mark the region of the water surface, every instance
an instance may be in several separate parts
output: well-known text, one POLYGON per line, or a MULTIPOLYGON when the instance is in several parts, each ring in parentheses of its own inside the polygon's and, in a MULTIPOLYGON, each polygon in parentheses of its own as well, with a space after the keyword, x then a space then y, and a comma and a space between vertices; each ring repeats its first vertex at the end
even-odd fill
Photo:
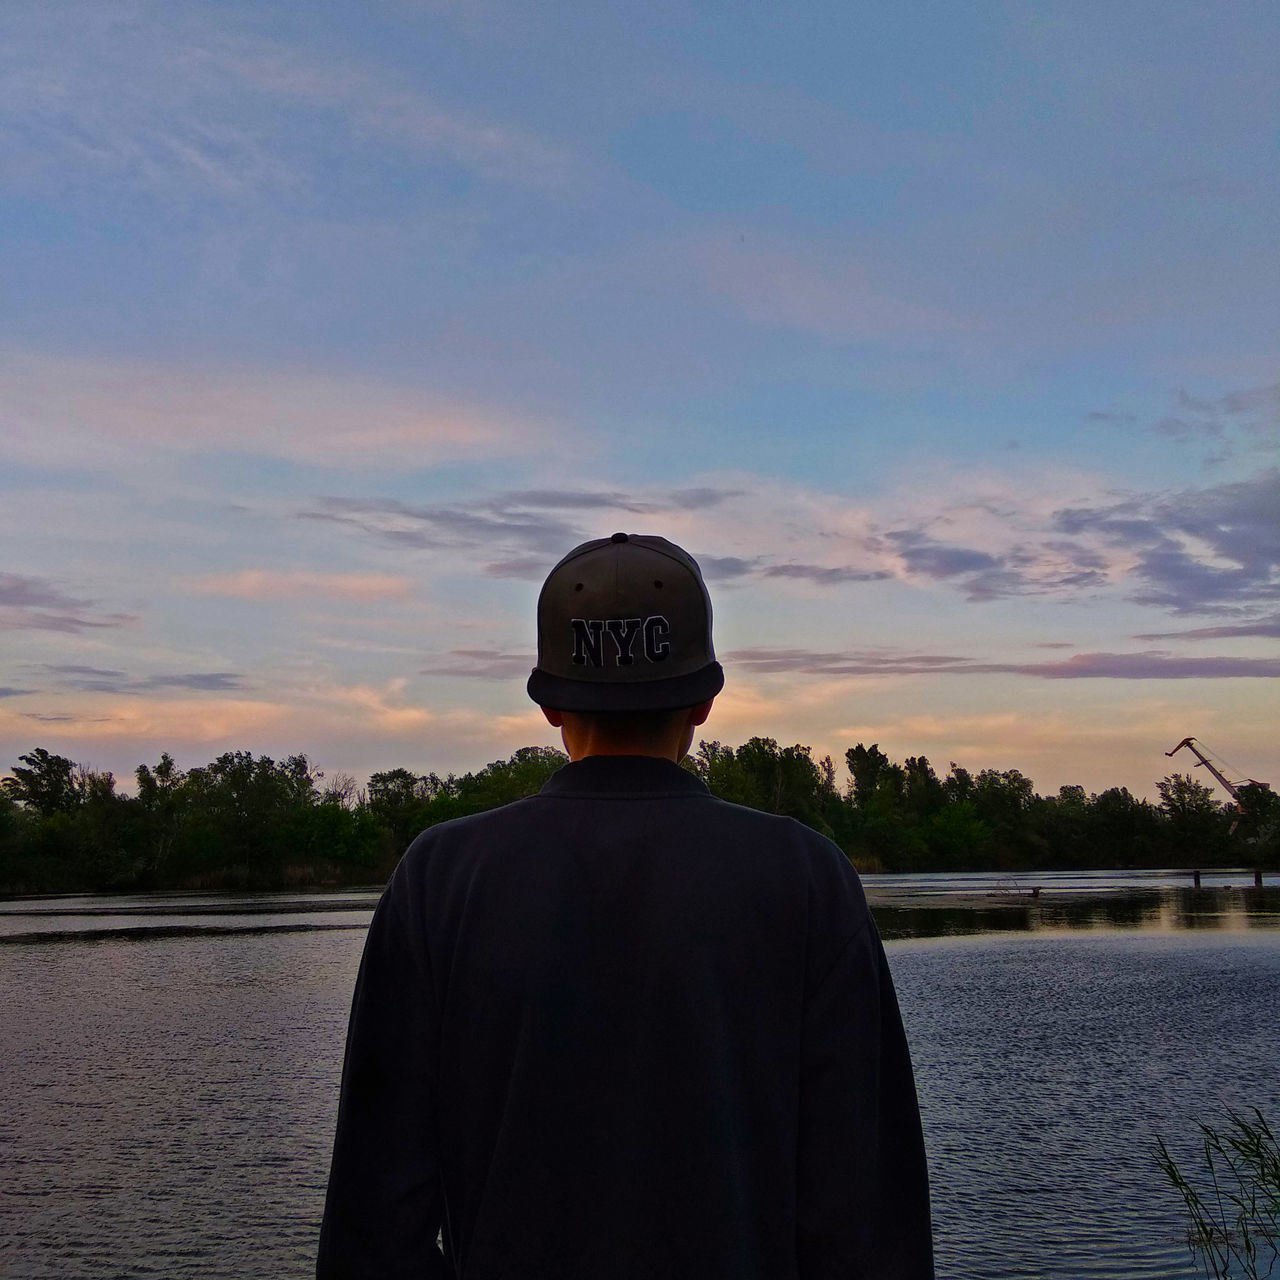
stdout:
MULTIPOLYGON (((47 899, 0 903, 0 1019, 6 1042, 0 1064, 0 1275, 15 1280, 113 1276, 304 1277, 311 1273, 333 1126, 348 1002, 375 892, 328 895, 169 895, 164 897, 47 899)), ((1231 1103, 1279 1111, 1280 933, 1270 897, 1204 890, 1183 910, 1178 886, 1120 885, 1101 901, 995 905, 988 909, 1005 920, 1033 911, 1025 930, 887 941, 916 1065, 932 1169, 940 1277, 1043 1277, 1054 1280, 1197 1275, 1183 1243, 1178 1201, 1165 1189, 1150 1152, 1156 1131, 1188 1155, 1192 1122, 1231 1103)), ((906 919, 878 912, 885 933, 906 919)), ((910 927, 937 932, 937 916, 910 927)))

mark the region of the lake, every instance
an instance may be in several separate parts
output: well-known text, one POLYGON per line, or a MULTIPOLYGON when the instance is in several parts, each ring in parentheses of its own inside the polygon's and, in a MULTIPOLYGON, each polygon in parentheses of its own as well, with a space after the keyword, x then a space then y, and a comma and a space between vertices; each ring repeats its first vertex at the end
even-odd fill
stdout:
MULTIPOLYGON (((1189 1157, 1194 1120, 1255 1103, 1275 1117, 1280 1091, 1280 893, 1208 886, 1197 895, 1174 872, 1065 877, 866 877, 897 984, 915 1060, 932 1172, 939 1276, 1068 1278, 1197 1276, 1185 1244, 1179 1204, 1151 1159, 1156 1132, 1189 1157)), ((60 898, 0 903, 0 1090, 0 1275, 10 1280, 115 1276, 302 1277, 311 1273, 333 1126, 348 1002, 375 893, 198 895, 60 898)), ((1239 872, 1217 885, 1247 883, 1239 872)))

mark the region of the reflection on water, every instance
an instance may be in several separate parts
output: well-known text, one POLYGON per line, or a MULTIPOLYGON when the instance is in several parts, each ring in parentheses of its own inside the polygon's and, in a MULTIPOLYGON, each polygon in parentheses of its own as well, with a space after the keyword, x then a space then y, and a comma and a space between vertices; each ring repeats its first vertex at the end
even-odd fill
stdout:
MULTIPOLYGON (((1059 872, 1015 877, 985 873, 866 876, 863 880, 880 930, 885 939, 939 937, 984 933, 1132 930, 1164 932, 1184 930, 1243 930, 1280 928, 1280 885, 1242 887, 1247 877, 1240 872, 1205 873, 1200 890, 1190 888, 1187 873, 1155 872, 1059 872)), ((377 888, 328 893, 91 895, 0 901, 0 944, 70 941, 140 940, 171 937, 366 929, 379 896, 377 888)))
MULTIPOLYGON (((1036 887, 1051 895, 1059 892, 1088 893, 1193 887, 1196 871, 1175 869, 1104 869, 1072 871, 880 873, 863 876, 869 890, 885 890, 897 896, 967 896, 987 894, 998 895, 1027 893, 1036 887)), ((1256 870, 1243 868, 1220 868, 1200 871, 1200 884, 1204 889, 1253 887, 1256 870)), ((1280 871, 1270 870, 1263 875, 1268 884, 1280 883, 1280 871)))
POLYGON ((953 906, 877 905, 872 909, 883 938, 922 938, 985 933, 1090 931, 1113 930, 1159 932, 1190 930, 1221 930, 1280 929, 1280 888, 1252 889, 1164 889, 1116 891, 1106 895, 1024 896, 994 905, 953 906))
POLYGON ((380 888, 332 893, 274 893, 270 894, 170 893, 147 895, 85 895, 0 901, 0 943, 121 940, 204 935, 292 932, 340 929, 366 929, 380 894, 380 888))

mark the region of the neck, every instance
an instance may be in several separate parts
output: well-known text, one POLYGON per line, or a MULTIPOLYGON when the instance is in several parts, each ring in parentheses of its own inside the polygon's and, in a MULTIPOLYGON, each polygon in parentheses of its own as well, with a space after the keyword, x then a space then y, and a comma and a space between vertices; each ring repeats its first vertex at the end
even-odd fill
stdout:
POLYGON ((589 756, 645 756, 678 763, 690 751, 696 726, 705 723, 713 702, 709 699, 697 705, 664 713, 607 716, 573 712, 543 707, 543 714, 552 726, 560 729, 566 751, 574 762, 589 756))
POLYGON ((694 726, 683 719, 673 722, 666 731, 654 735, 620 734, 592 719, 566 715, 560 728, 565 748, 573 762, 589 756, 642 756, 668 760, 676 764, 686 755, 692 742, 694 726))
POLYGON ((689 742, 673 739, 658 742, 587 732, 580 735, 571 733, 566 725, 561 734, 571 761, 577 761, 589 756, 642 756, 668 760, 676 764, 687 753, 689 742))

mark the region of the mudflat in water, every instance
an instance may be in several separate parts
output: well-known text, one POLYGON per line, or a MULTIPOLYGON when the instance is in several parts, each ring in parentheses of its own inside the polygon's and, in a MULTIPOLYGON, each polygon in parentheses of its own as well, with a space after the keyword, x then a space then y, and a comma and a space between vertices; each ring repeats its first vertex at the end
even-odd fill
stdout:
MULTIPOLYGON (((0 1060, 0 1274, 14 1280, 100 1276, 307 1276, 311 1271, 332 1133, 348 1003, 374 893, 366 894, 54 899, 0 904, 0 1014, 7 1050, 0 1060)), ((1194 1277, 1175 1196, 1166 1190, 1150 1153, 1156 1132, 1188 1158, 1194 1119, 1257 1103, 1274 1115, 1280 1098, 1280 937, 1273 891, 1187 889, 1147 882, 1018 896, 1027 886, 978 885, 963 877, 878 887, 868 877, 912 1042, 930 1153, 940 1277, 1194 1277), (904 897, 916 891, 929 904, 913 924, 904 897), (981 915, 1020 923, 996 933, 981 915)))

